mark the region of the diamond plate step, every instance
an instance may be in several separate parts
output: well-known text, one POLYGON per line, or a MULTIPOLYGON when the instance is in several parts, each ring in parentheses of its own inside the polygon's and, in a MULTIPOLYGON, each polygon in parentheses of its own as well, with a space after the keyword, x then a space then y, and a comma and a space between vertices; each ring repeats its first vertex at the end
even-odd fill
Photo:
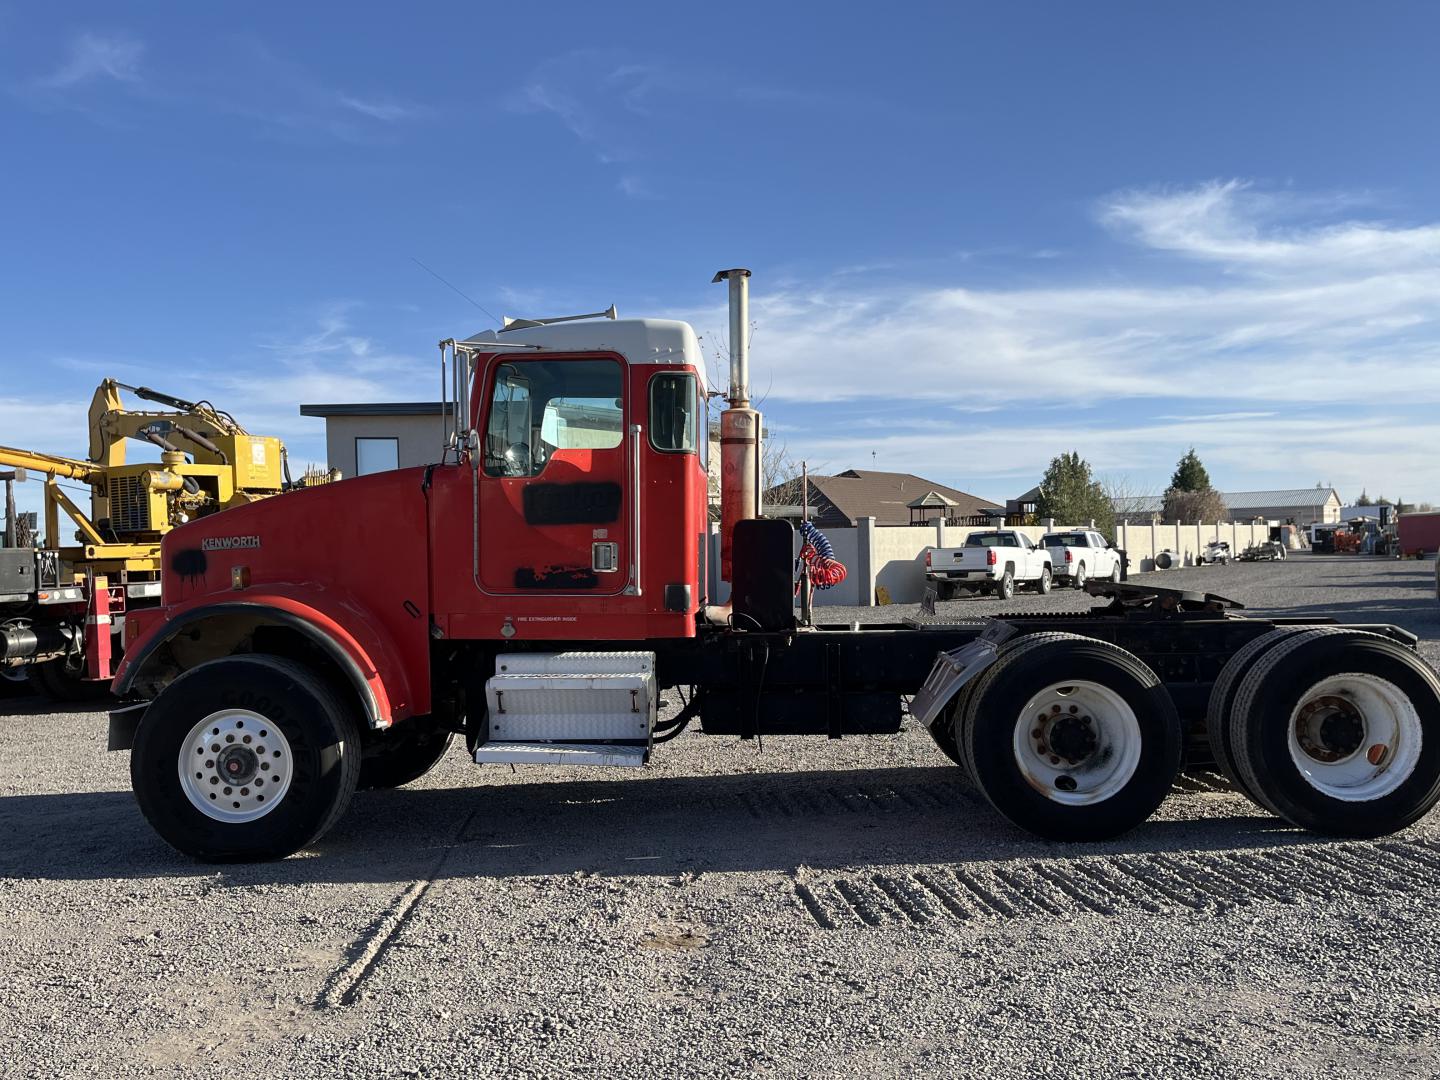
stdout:
POLYGON ((477 747, 473 758, 478 764, 491 763, 638 767, 644 765, 648 757, 648 747, 605 744, 508 742, 491 740, 477 747))

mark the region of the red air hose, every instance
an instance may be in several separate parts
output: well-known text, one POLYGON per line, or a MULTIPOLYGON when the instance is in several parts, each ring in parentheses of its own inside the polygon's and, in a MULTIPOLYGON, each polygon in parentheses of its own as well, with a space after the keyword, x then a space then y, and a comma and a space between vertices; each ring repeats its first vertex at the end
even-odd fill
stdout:
POLYGON ((834 558, 833 548, 827 537, 809 521, 801 521, 799 528, 803 543, 797 560, 797 590, 800 572, 807 574, 811 583, 815 588, 823 590, 833 588, 846 579, 846 567, 834 558))

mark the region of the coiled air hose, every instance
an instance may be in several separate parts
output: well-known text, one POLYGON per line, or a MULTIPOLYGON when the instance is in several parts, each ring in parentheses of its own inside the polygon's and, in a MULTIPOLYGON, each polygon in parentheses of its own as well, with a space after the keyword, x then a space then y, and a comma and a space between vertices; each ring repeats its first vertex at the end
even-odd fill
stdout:
POLYGON ((845 581, 846 567, 835 558, 831 542, 814 524, 807 520, 800 522, 799 529, 802 540, 802 545, 796 564, 797 589, 802 574, 807 574, 813 587, 823 590, 832 588, 845 581))

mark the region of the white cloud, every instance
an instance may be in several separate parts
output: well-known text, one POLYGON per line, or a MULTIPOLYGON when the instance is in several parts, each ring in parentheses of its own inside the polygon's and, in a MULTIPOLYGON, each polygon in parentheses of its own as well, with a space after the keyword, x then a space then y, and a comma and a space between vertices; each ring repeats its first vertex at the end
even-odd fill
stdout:
POLYGON ((1347 208, 1357 200, 1346 198, 1323 199, 1259 191, 1246 182, 1212 182, 1192 189, 1124 192, 1107 201, 1100 212, 1103 222, 1129 233, 1147 247, 1231 265, 1233 269, 1282 271, 1287 273, 1331 270, 1342 263, 1358 270, 1435 264, 1440 255, 1440 225, 1401 226, 1365 221, 1288 223, 1296 214, 1347 208))
POLYGON ((413 117, 417 111, 414 107, 387 100, 366 100, 342 93, 337 95, 337 100, 341 106, 375 120, 388 123, 413 117))
POLYGON ((617 188, 624 194, 630 198, 648 200, 658 198, 658 196, 648 183, 641 177, 627 174, 622 176, 617 183, 617 188))
POLYGON ((133 84, 141 81, 140 62, 145 50, 143 43, 132 37, 122 34, 108 35, 85 31, 71 41, 66 59, 54 72, 36 81, 35 85, 40 89, 63 90, 104 79, 133 84))
MULTIPOLYGON (((1394 402, 1440 403, 1440 227, 1343 222, 1309 226, 1276 220, 1294 211, 1286 200, 1231 183, 1168 193, 1130 194, 1108 201, 1102 219, 1133 241, 1144 258, 1142 278, 1102 267, 1066 284, 1024 288, 916 287, 832 278, 822 286, 771 291, 759 279, 752 305, 756 365, 773 372, 772 397, 783 400, 854 400, 902 395, 933 402, 1038 404, 1180 397, 1264 404, 1394 402)), ((713 308, 690 316, 698 326, 723 325, 723 314, 713 308)))

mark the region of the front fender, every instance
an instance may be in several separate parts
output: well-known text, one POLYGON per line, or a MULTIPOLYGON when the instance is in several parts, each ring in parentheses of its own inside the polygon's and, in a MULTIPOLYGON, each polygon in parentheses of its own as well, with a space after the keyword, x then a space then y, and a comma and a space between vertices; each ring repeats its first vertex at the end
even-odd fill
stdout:
POLYGON ((167 610, 164 618, 144 627, 138 637, 129 644, 112 686, 117 695, 126 695, 162 645, 174 639, 184 629, 214 619, 236 616, 294 629, 321 648, 345 673, 360 699, 370 727, 383 728, 406 716, 429 711, 428 693, 416 693, 425 688, 424 674, 411 675, 393 644, 356 606, 327 597, 299 596, 287 590, 273 589, 245 594, 245 599, 203 602, 167 610))

